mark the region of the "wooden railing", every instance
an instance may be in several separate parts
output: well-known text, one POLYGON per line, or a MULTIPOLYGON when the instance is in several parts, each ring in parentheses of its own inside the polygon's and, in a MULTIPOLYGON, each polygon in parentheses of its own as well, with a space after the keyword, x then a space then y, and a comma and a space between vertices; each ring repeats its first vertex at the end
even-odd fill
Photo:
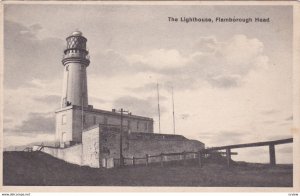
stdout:
POLYGON ((32 152, 33 151, 32 147, 27 147, 22 151, 28 152, 32 152))
POLYGON ((232 166, 231 165, 231 149, 244 148, 252 147, 269 146, 269 153, 270 161, 270 165, 276 165, 275 146, 276 145, 291 143, 293 142, 293 138, 290 138, 286 139, 278 140, 262 142, 250 143, 242 144, 230 145, 226 146, 214 147, 206 149, 205 150, 209 152, 209 151, 222 150, 226 150, 227 164, 228 167, 232 166))
MULTIPOLYGON (((172 153, 163 153, 155 155, 151 155, 147 154, 143 157, 125 157, 123 158, 125 163, 127 163, 124 165, 130 165, 134 166, 143 164, 144 165, 148 166, 150 164, 157 163, 163 166, 168 162, 175 161, 181 161, 183 165, 186 165, 186 161, 189 160, 193 159, 197 159, 198 164, 202 167, 203 165, 203 159, 209 154, 221 154, 221 155, 225 154, 224 152, 210 151, 206 151, 205 149, 198 151, 188 151, 172 153)), ((119 158, 115 158, 114 161, 114 165, 119 167, 120 163, 120 162, 119 158)), ((231 152, 231 155, 237 155, 237 153, 235 152, 231 152)))

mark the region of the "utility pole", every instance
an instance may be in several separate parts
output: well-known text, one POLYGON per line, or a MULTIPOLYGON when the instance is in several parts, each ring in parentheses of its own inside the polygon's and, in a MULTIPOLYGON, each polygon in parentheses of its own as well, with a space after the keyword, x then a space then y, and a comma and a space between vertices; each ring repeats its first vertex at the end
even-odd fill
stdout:
POLYGON ((160 110, 159 97, 159 85, 157 82, 157 91, 158 105, 158 111, 159 125, 159 133, 161 133, 160 120, 160 110))
POLYGON ((123 151, 123 113, 129 113, 129 111, 122 110, 124 109, 122 108, 117 112, 120 112, 121 116, 120 132, 120 167, 124 166, 124 162, 123 151))
POLYGON ((173 130, 175 136, 175 115, 174 106, 174 102, 173 89, 173 85, 172 88, 172 101, 173 115, 173 130))

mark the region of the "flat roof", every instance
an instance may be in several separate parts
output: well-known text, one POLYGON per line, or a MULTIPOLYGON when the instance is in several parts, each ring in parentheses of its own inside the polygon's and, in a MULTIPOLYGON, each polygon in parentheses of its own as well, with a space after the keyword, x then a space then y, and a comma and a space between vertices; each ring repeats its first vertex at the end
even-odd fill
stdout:
MULTIPOLYGON (((151 138, 162 139, 166 139, 166 140, 170 139, 181 140, 192 140, 194 139, 189 139, 183 136, 183 135, 165 134, 158 133, 140 132, 131 132, 129 133, 128 134, 130 139, 139 139, 139 137, 144 137, 148 139, 151 138)), ((87 132, 96 128, 100 128, 99 131, 100 132, 110 132, 119 133, 120 131, 120 125, 113 125, 95 124, 97 125, 93 125, 83 130, 83 132, 87 132), (113 128, 115 129, 108 130, 100 129, 105 127, 109 128, 113 128)), ((125 129, 126 126, 124 126, 124 134, 128 132, 125 129)), ((195 140, 193 141, 197 141, 199 142, 201 141, 195 140)))
MULTIPOLYGON (((88 107, 83 107, 83 108, 80 106, 72 105, 70 106, 66 106, 68 107, 61 108, 55 111, 55 113, 56 113, 67 110, 72 109, 79 110, 83 109, 83 111, 94 113, 98 113, 105 114, 113 116, 121 116, 121 114, 117 112, 110 111, 98 109, 93 108, 92 106, 88 107)), ((152 121, 153 121, 153 119, 149 117, 139 116, 138 115, 126 114, 124 112, 123 116, 126 118, 134 118, 143 120, 152 121)))

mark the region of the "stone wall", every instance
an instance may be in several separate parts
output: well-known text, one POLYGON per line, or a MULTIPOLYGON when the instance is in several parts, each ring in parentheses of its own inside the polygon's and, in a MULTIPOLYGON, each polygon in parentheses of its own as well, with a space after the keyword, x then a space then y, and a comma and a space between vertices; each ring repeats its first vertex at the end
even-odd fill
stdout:
POLYGON ((85 165, 92 167, 98 168, 100 167, 99 150, 99 139, 100 141, 99 132, 99 127, 97 126, 95 127, 83 132, 82 137, 83 149, 82 160, 82 164, 85 165))
MULTIPOLYGON (((102 166, 108 159, 112 160, 112 158, 119 159, 120 155, 120 132, 119 127, 109 127, 96 125, 85 130, 82 134, 82 144, 78 144, 67 148, 44 147, 42 151, 53 156, 66 161, 66 162, 98 168, 102 166)), ((151 133, 136 133, 132 132, 130 133, 124 129, 123 136, 123 156, 128 158, 137 157, 144 158, 146 154, 150 155, 158 155, 162 153, 180 153, 186 151, 192 151, 196 152, 205 147, 203 143, 195 140, 190 140, 180 135, 157 134, 151 133)))
MULTIPOLYGON (((195 152, 206 147, 204 145, 202 142, 195 140, 190 140, 180 135, 157 134, 151 133, 132 133, 124 132, 123 137, 123 156, 128 158, 137 157, 145 157, 146 154, 151 155, 158 155, 162 153, 178 153, 191 151, 195 152)), ((99 143, 100 151, 100 166, 102 158, 119 158, 120 154, 120 132, 117 130, 104 130, 100 126, 100 139, 99 143)))
POLYGON ((125 149, 124 148, 125 155, 131 156, 133 155, 139 157, 144 157, 146 153, 147 154, 152 155, 157 155, 163 153, 180 153, 184 151, 199 151, 199 150, 204 148, 204 144, 198 141, 193 140, 189 140, 185 138, 173 138, 175 139, 169 138, 171 139, 165 138, 150 138, 152 137, 146 138, 141 137, 137 138, 132 138, 129 136, 127 141, 127 145, 125 149))
POLYGON ((47 147, 45 146, 41 151, 59 159, 61 159, 67 162, 79 165, 82 165, 82 144, 78 144, 67 148, 63 148, 47 147))
MULTIPOLYGON (((118 131, 111 130, 103 131, 104 130, 100 128, 101 132, 100 137, 100 155, 101 159, 106 158, 119 158, 120 156, 120 135, 118 131)), ((126 137, 123 137, 123 149, 127 148, 126 139, 126 137)))

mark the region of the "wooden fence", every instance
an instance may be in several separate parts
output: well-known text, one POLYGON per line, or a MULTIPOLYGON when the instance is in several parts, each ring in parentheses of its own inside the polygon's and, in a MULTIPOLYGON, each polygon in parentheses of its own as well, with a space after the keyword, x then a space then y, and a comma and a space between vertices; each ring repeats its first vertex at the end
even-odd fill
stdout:
MULTIPOLYGON (((212 153, 219 154, 226 154, 223 152, 212 151, 206 152, 205 149, 204 149, 197 152, 191 151, 187 152, 173 153, 163 153, 155 155, 149 155, 147 154, 143 157, 134 157, 128 158, 130 157, 124 157, 124 164, 126 165, 130 165, 134 166, 139 165, 144 165, 148 166, 150 164, 158 163, 159 165, 164 166, 167 162, 178 161, 182 162, 183 165, 186 165, 187 160, 193 160, 191 159, 197 160, 197 162, 201 167, 203 164, 203 159, 209 154, 214 154, 212 153)), ((120 160, 115 158, 114 160, 114 164, 115 166, 119 166, 120 164, 120 160)), ((237 155, 237 153, 235 152, 231 152, 231 155, 237 155)))
MULTIPOLYGON (((197 159, 198 166, 202 167, 204 163, 204 159, 207 155, 215 153, 226 155, 227 165, 229 167, 231 167, 231 155, 237 155, 237 153, 230 150, 235 149, 241 148, 252 147, 269 146, 270 165, 276 165, 275 146, 276 145, 284 144, 293 142, 293 138, 288 138, 288 139, 269 141, 263 142, 251 143, 232 145, 215 147, 203 149, 196 152, 191 151, 191 152, 167 153, 163 153, 156 155, 149 155, 147 154, 143 157, 124 157, 124 161, 125 165, 130 165, 134 166, 138 165, 143 164, 147 166, 151 163, 159 163, 163 167, 166 162, 173 161, 182 161, 183 165, 186 165, 186 160, 191 159, 197 159), (219 150, 226 150, 226 152, 219 152, 219 150)), ((120 165, 120 159, 114 159, 114 165, 116 166, 120 165)))

